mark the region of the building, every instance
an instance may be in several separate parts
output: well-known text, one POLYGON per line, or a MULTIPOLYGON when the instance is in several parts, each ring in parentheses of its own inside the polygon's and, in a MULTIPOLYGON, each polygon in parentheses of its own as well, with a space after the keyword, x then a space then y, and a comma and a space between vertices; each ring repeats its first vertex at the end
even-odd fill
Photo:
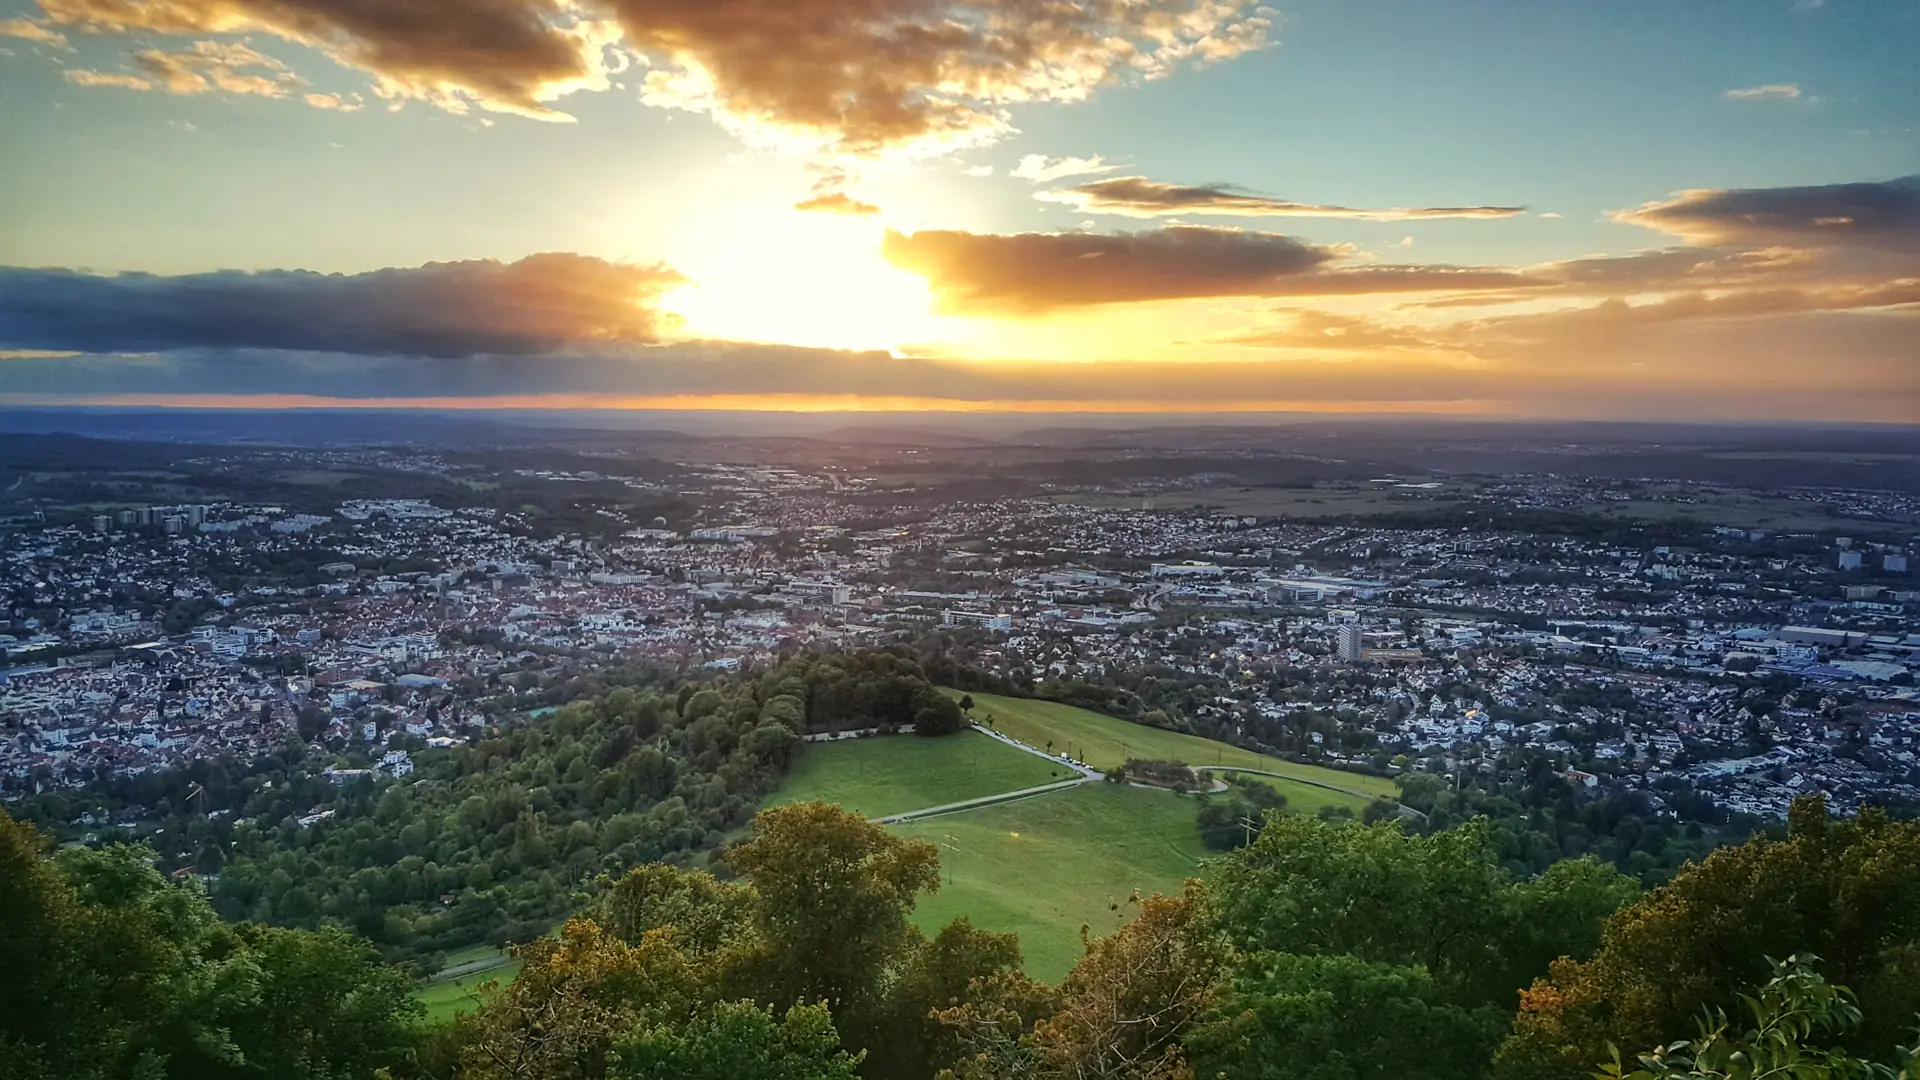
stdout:
POLYGON ((788 591, 795 594, 817 597, 832 605, 843 606, 849 603, 851 598, 851 587, 841 583, 825 581, 801 580, 790 582, 787 587, 788 591))
POLYGON ((1838 568, 1843 571, 1860 569, 1862 565, 1862 556, 1860 552, 1849 550, 1842 550, 1838 556, 1838 568))
POLYGON ((1886 553, 1883 558, 1883 570, 1888 573, 1908 573, 1908 560, 1905 554, 1886 553))
POLYGON ((1362 662, 1365 655, 1363 632, 1362 627, 1356 623, 1340 625, 1336 632, 1336 645, 1338 658, 1343 662, 1352 663, 1362 662))
POLYGON ((1156 579, 1196 577, 1220 577, 1225 573, 1225 569, 1214 563, 1189 561, 1184 563, 1170 564, 1154 563, 1151 568, 1151 576, 1156 579))
POLYGON ((950 608, 942 611, 941 622, 945 625, 951 626, 968 625, 977 626, 990 630, 1005 632, 1012 630, 1012 615, 950 608))

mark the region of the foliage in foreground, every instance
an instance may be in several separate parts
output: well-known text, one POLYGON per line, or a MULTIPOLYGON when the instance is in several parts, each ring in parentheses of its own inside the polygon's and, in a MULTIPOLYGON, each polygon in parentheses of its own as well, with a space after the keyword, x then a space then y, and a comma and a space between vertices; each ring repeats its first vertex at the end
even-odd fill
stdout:
POLYGON ((68 850, 46 860, 37 833, 0 813, 0 1075, 13 1080, 108 1080, 343 1080, 370 1077, 376 1067, 400 1060, 412 1039, 411 1026, 419 1012, 407 974, 384 963, 369 943, 337 929, 309 932, 221 922, 195 884, 174 884, 151 867, 135 849, 68 850))
POLYGON ((220 924, 197 891, 168 883, 133 851, 69 852, 44 860, 33 832, 6 821, 0 858, 0 971, 27 973, 0 986, 0 1075, 118 1080, 390 1077, 394 1080, 631 1080, 673 1077, 797 1080, 1183 1080, 1202 1076, 1278 1080, 1584 1080, 1611 1057, 1607 1080, 1892 1080, 1909 1055, 1890 1040, 1913 1024, 1920 925, 1920 826, 1865 813, 1857 822, 1830 821, 1816 799, 1796 807, 1791 839, 1727 850, 1647 895, 1605 864, 1575 860, 1531 880, 1512 877, 1484 823, 1420 836, 1398 824, 1269 817, 1260 835, 1175 895, 1128 899, 1133 918, 1111 935, 1087 938, 1085 955, 1057 987, 1024 976, 1017 941, 958 920, 929 937, 908 921, 919 898, 939 887, 937 849, 821 803, 765 810, 724 859, 736 880, 654 863, 613 880, 556 935, 519 947, 522 975, 445 1028, 417 1029, 406 980, 351 936, 220 924), (1767 950, 1801 954, 1748 1000, 1739 995, 1768 980, 1767 950), (1826 984, 1807 959, 1817 946, 1835 951, 1821 966, 1850 980, 1826 984), (1626 1065, 1613 1047, 1656 1047, 1626 1065), (1741 1007, 1754 1021, 1737 1029, 1725 1017, 1741 1007))
POLYGON ((1795 956, 1777 965, 1773 979, 1755 995, 1741 995, 1741 1003, 1753 1026, 1736 1029, 1723 1009, 1708 1009, 1698 1024, 1697 1037, 1658 1047, 1636 1058, 1637 1069, 1623 1064, 1617 1047, 1597 1075, 1597 1080, 1895 1080, 1908 1080, 1920 1065, 1920 1046, 1896 1050, 1903 1067, 1854 1056, 1844 1050, 1812 1044, 1848 1035, 1859 1028, 1863 1015, 1850 988, 1829 984, 1812 966, 1819 958, 1795 956))

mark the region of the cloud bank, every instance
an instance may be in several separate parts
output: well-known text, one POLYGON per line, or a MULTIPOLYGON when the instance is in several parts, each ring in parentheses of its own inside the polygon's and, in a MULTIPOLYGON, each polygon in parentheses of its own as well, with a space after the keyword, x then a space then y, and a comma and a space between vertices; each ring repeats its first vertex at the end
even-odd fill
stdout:
POLYGON ((926 278, 943 308, 954 311, 1029 314, 1065 307, 1209 296, 1260 294, 1277 278, 1306 273, 1339 257, 1340 252, 1285 236, 1230 230, 1177 226, 1151 232, 1123 235, 1076 233, 981 234, 941 230, 887 234, 880 251, 893 265, 926 278))
POLYGON ((487 259, 344 275, 302 271, 224 272, 166 277, 142 274, 95 275, 65 270, 0 268, 0 348, 74 350, 91 353, 140 353, 192 348, 286 350, 377 356, 465 357, 481 354, 527 355, 592 343, 638 344, 655 340, 662 320, 653 302, 682 278, 663 266, 622 265, 574 254, 546 253, 505 264, 487 259))
POLYGON ((1903 252, 1920 252, 1920 174, 1886 181, 1755 189, 1698 189, 1683 191, 1668 200, 1651 202, 1613 216, 1618 220, 1657 229, 1696 244, 1725 247, 1785 246, 1789 247, 1882 249, 1903 252))
POLYGON ((814 196, 794 204, 794 209, 806 212, 821 212, 855 216, 871 215, 880 212, 880 206, 858 200, 842 192, 831 192, 825 194, 814 196))
POLYGON ((1036 198, 1066 204, 1080 211, 1148 218, 1177 215, 1216 216, 1341 218, 1382 221, 1452 218, 1490 219, 1512 217, 1526 212, 1526 207, 1489 206, 1364 209, 1332 205, 1301 203, 1249 194, 1218 186, 1184 186, 1133 176, 1096 181, 1061 190, 1040 193, 1036 198))
POLYGON ((372 77, 376 94, 391 99, 420 99, 457 112, 474 106, 550 119, 565 117, 552 103, 575 91, 608 87, 612 73, 639 65, 644 102, 701 113, 749 140, 801 145, 849 156, 936 152, 993 142, 1012 130, 1005 107, 1020 102, 1084 100, 1104 86, 1163 77, 1183 65, 1219 62, 1264 47, 1272 25, 1255 0, 601 0, 596 7, 554 0, 38 0, 43 18, 20 22, 20 34, 84 33, 135 37, 261 34, 305 46, 372 77))
POLYGON ((1682 241, 1664 249, 1516 267, 1376 264, 1347 247, 1240 229, 1173 226, 1120 235, 1083 232, 996 234, 941 230, 885 234, 883 256, 927 280, 938 305, 951 312, 1005 319, 1042 318, 1114 305, 1233 300, 1115 316, 1170 330, 1137 342, 1144 356, 1106 355, 1086 363, 986 362, 711 342, 675 341, 656 301, 681 280, 672 270, 559 254, 328 276, 297 271, 111 277, 56 270, 0 269, 0 402, 246 395, 447 402, 659 407, 665 401, 862 406, 1178 410, 1301 407, 1361 403, 1547 415, 1920 421, 1920 200, 1911 179, 1814 187, 1692 190, 1617 215, 1682 241), (1327 311, 1308 305, 1328 297, 1367 298, 1327 311), (1196 340, 1168 340, 1198 325, 1196 340))

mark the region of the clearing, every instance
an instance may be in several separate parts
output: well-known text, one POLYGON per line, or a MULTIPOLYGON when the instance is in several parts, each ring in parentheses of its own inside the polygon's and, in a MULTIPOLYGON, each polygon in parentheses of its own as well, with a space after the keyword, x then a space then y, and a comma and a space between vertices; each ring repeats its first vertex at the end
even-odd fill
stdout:
POLYGON ((766 803, 772 806, 818 799, 873 818, 1007 792, 1073 778, 1073 771, 969 729, 953 735, 932 738, 898 735, 807 744, 782 786, 766 803))
POLYGON ((1126 901, 1132 893, 1176 893, 1185 879, 1198 875, 1206 855, 1194 823, 1199 800, 1164 791, 1095 781, 1072 789, 892 827, 899 833, 941 846, 942 886, 937 894, 922 898, 911 920, 930 936, 952 919, 966 917, 978 928, 1018 934, 1028 975, 1056 984, 1082 955, 1081 926, 1098 935, 1110 934, 1138 910, 1126 901))
POLYGON ((472 1011, 477 1006, 481 986, 496 979, 502 987, 514 980, 521 967, 521 962, 497 950, 484 946, 448 956, 449 967, 462 960, 465 953, 475 953, 467 960, 478 960, 480 953, 499 957, 501 963, 456 977, 425 983, 416 989, 414 995, 426 1008, 425 1023, 435 1025, 445 1023, 460 1014, 472 1011))
MULTIPOLYGON (((1070 754, 1104 772, 1118 767, 1130 758, 1180 762, 1198 767, 1220 765, 1268 771, 1290 779, 1264 778, 1287 796, 1290 808, 1312 814, 1323 805, 1347 806, 1358 815, 1371 798, 1396 798, 1398 793, 1392 780, 1291 762, 1194 735, 1136 724, 1096 712, 1055 702, 974 692, 973 719, 1033 746, 1070 754)), ((951 696, 960 697, 960 691, 946 690, 951 696)))

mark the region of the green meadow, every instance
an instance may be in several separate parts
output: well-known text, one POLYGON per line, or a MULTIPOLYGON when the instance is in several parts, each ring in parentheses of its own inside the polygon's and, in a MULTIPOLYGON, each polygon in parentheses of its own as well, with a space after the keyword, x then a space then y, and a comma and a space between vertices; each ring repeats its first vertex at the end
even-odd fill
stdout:
MULTIPOLYGON (((1051 743, 1055 753, 1070 750, 1074 757, 1104 771, 1116 768, 1130 758, 1180 762, 1194 766, 1228 766, 1269 771, 1293 780, 1269 778, 1268 782, 1288 797, 1290 809, 1312 814, 1324 805, 1346 806, 1358 814, 1372 797, 1397 797, 1397 787, 1388 779, 1299 764, 1197 736, 1141 725, 1061 703, 972 692, 974 720, 1043 750, 1051 743)), ((960 691, 947 690, 950 695, 960 697, 960 691)))
POLYGON ((930 935, 954 918, 967 917, 978 928, 1018 933, 1028 974, 1056 983, 1082 954, 1082 926, 1097 935, 1111 933, 1137 909, 1127 901, 1136 890, 1142 895, 1177 892, 1185 879, 1199 875, 1206 854, 1195 827, 1196 798, 1164 791, 1095 781, 1074 788, 892 827, 899 833, 941 846, 942 884, 937 894, 920 899, 912 920, 930 935))
POLYGON ((769 806, 816 800, 834 803, 871 818, 947 804, 1073 778, 1074 771, 976 732, 965 731, 939 738, 898 735, 808 744, 779 790, 767 801, 769 806))

